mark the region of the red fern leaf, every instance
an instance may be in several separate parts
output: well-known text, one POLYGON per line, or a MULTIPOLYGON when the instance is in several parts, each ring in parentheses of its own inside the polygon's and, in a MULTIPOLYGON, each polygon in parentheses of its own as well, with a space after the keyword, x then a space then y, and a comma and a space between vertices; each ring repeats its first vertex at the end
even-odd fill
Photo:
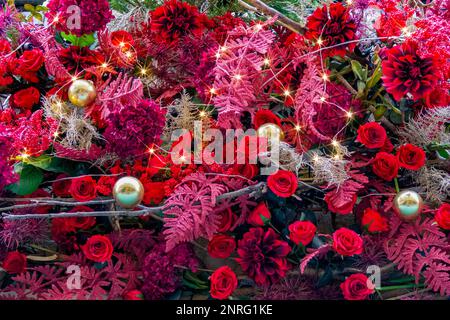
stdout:
POLYGON ((194 173, 184 179, 180 185, 175 190, 173 194, 166 202, 163 209, 165 216, 165 228, 164 232, 166 239, 166 250, 169 251, 178 244, 184 242, 189 242, 201 237, 211 238, 216 231, 220 221, 220 216, 214 213, 214 209, 217 196, 225 192, 227 188, 220 183, 216 183, 217 178, 209 178, 202 174, 198 173, 194 173))
POLYGON ((328 252, 332 247, 330 244, 324 244, 317 249, 313 251, 313 252, 306 255, 301 261, 300 266, 300 270, 302 274, 303 274, 307 266, 311 261, 313 259, 317 257, 318 258, 328 252))

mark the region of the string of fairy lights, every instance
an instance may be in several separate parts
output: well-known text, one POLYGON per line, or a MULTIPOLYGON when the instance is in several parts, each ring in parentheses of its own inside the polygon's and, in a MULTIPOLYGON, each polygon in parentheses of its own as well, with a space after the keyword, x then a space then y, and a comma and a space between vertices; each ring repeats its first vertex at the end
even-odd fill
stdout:
MULTIPOLYGON (((327 84, 331 80, 324 63, 322 52, 338 47, 342 47, 346 45, 363 41, 396 40, 401 40, 409 37, 413 34, 408 27, 403 27, 401 36, 379 37, 369 37, 352 40, 334 45, 324 46, 324 41, 320 35, 316 41, 317 49, 303 54, 296 59, 300 60, 309 56, 318 54, 320 59, 321 74, 318 74, 324 83, 322 95, 319 102, 336 108, 343 112, 343 115, 347 120, 345 124, 330 140, 330 144, 334 151, 334 153, 331 157, 336 160, 342 160, 342 153, 341 151, 343 147, 337 138, 341 133, 351 122, 354 118, 355 112, 350 109, 346 109, 327 98, 327 84)), ((263 86, 275 80, 282 88, 282 95, 286 98, 293 98, 297 93, 297 89, 293 88, 289 88, 289 85, 283 83, 279 76, 293 63, 292 59, 282 66, 276 72, 272 66, 272 60, 267 56, 262 58, 263 72, 271 72, 272 76, 266 80, 263 86)), ((140 78, 152 77, 151 69, 144 63, 143 65, 137 58, 137 51, 132 44, 123 41, 118 44, 119 51, 125 58, 129 60, 131 66, 137 67, 137 77, 140 78)), ((69 79, 61 85, 51 98, 51 102, 55 109, 53 110, 63 110, 66 106, 66 102, 58 98, 58 94, 68 86, 81 79, 86 70, 82 68, 75 74, 71 74, 66 70, 69 79)), ((145 150, 144 154, 134 155, 133 158, 139 158, 143 155, 148 154, 149 159, 155 156, 162 162, 162 154, 171 154, 173 153, 159 145, 155 144, 150 146, 145 145, 145 150)), ((219 45, 217 50, 213 57, 215 60, 215 65, 220 68, 219 61, 228 50, 227 43, 229 39, 227 35, 223 45, 219 45)), ((204 106, 214 109, 213 102, 214 97, 218 95, 221 89, 210 85, 208 88, 209 96, 209 100, 204 106)), ((107 73, 114 68, 111 64, 114 56, 110 56, 105 61, 101 61, 98 66, 101 74, 107 73)), ((253 37, 264 29, 268 23, 261 22, 247 28, 246 31, 253 37)), ((61 20, 58 13, 47 26, 37 28, 36 32, 42 32, 52 27, 61 20)), ((27 162, 33 155, 25 149, 14 160, 27 162)), ((301 123, 299 122, 294 124, 293 129, 296 133, 296 135, 300 135, 303 129, 301 123)), ((245 75, 238 73, 229 76, 234 80, 238 82, 242 80, 245 75)), ((203 109, 199 113, 199 117, 203 119, 209 117, 211 112, 203 109)), ((54 143, 62 135, 59 131, 60 123, 59 123, 56 130, 53 134, 54 143)), ((26 44, 27 39, 17 46, 8 56, 16 53, 22 46, 26 44)), ((241 54, 236 67, 237 71, 244 58, 245 54, 241 54)), ((313 153, 312 157, 312 161, 317 162, 320 158, 317 153, 313 153)), ((180 159, 183 164, 187 160, 185 156, 181 154, 180 159)), ((348 7, 353 4, 352 0, 346 0, 348 7)), ((312 188, 317 189, 312 185, 302 181, 302 183, 312 188)), ((116 174, 103 174, 97 176, 116 176, 116 174)), ((148 161, 147 166, 162 169, 153 165, 148 161)), ((326 23, 322 29, 321 36, 326 29, 326 23)))

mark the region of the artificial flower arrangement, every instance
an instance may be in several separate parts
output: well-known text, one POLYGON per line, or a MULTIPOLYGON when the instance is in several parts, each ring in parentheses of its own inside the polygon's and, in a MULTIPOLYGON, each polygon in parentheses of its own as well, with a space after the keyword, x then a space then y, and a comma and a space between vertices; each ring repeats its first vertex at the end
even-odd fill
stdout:
POLYGON ((10 0, 0 10, 0 299, 345 299, 441 299, 450 296, 450 257, 449 253, 450 197, 449 2, 445 0, 423 1, 383 0, 311 1, 245 0, 234 1, 171 0, 163 1, 49 0, 43 5, 27 5, 19 11, 10 0), (198 161, 198 150, 210 144, 204 139, 193 143, 186 136, 213 133, 216 139, 211 161, 198 161), (238 142, 216 138, 227 131, 254 129, 256 140, 246 137, 238 142), (265 157, 252 150, 253 144, 266 146, 265 157), (262 175, 268 159, 278 168, 262 175), (231 161, 225 161, 221 149, 231 150, 231 161))

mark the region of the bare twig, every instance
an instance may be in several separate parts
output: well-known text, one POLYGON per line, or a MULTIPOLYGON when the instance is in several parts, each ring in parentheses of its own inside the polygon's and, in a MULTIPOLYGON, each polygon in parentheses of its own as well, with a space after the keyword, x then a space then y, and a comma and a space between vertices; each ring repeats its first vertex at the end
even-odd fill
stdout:
POLYGON ((258 10, 262 13, 273 18, 274 16, 278 17, 277 22, 290 30, 296 33, 304 34, 305 28, 298 23, 284 15, 280 12, 264 3, 263 1, 257 0, 249 0, 245 1, 241 0, 238 0, 239 4, 248 10, 256 11, 254 9, 258 10))
MULTIPOLYGON (((11 214, 3 213, 2 216, 4 220, 36 219, 67 218, 72 217, 93 217, 97 216, 114 217, 130 217, 145 216, 147 215, 159 221, 163 221, 161 214, 164 208, 164 205, 156 207, 148 207, 141 205, 136 207, 141 210, 134 211, 130 210, 122 210, 116 211, 110 210, 104 211, 82 212, 68 212, 39 214, 11 214)), ((85 202, 63 201, 55 201, 50 198, 40 198, 37 200, 30 199, 29 201, 36 201, 36 203, 16 205, 0 208, 0 212, 11 211, 11 210, 36 207, 52 205, 73 206, 83 205, 104 204, 111 204, 115 201, 114 199, 94 200, 85 202)), ((239 197, 246 194, 252 194, 253 196, 257 196, 264 191, 266 184, 263 182, 246 187, 242 189, 223 194, 217 197, 216 200, 218 202, 224 199, 239 197)))

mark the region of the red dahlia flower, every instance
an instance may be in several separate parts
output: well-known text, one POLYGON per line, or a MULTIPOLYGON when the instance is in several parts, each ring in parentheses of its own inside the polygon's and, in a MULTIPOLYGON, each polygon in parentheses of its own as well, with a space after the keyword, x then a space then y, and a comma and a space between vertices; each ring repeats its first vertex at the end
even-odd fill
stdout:
POLYGON ((417 44, 411 41, 407 41, 386 51, 386 59, 382 63, 383 78, 384 85, 388 93, 392 94, 394 98, 398 101, 408 93, 411 94, 414 100, 420 99, 433 90, 433 88, 436 84, 438 79, 432 58, 420 58, 417 52, 417 44))
POLYGON ((165 3, 151 12, 150 30, 154 33, 155 40, 162 43, 173 44, 177 42, 179 38, 189 34, 200 35, 205 27, 203 22, 206 18, 205 16, 199 13, 197 7, 189 5, 188 3, 175 0, 170 0, 165 3))
POLYGON ((353 50, 357 43, 342 44, 356 39, 356 25, 350 15, 348 9, 344 7, 341 3, 333 3, 329 5, 329 11, 326 5, 321 8, 317 8, 311 16, 309 16, 306 26, 307 30, 304 37, 313 41, 322 47, 327 47, 341 44, 343 45, 324 50, 324 56, 333 56, 337 55, 341 56, 345 55, 346 47, 351 51, 353 50))
POLYGON ((264 286, 277 281, 280 277, 284 277, 289 268, 286 257, 289 253, 291 249, 289 245, 280 239, 273 229, 269 229, 265 232, 263 228, 251 228, 239 242, 237 251, 239 256, 236 260, 240 264, 242 268, 250 277, 254 279, 257 285, 264 286))

